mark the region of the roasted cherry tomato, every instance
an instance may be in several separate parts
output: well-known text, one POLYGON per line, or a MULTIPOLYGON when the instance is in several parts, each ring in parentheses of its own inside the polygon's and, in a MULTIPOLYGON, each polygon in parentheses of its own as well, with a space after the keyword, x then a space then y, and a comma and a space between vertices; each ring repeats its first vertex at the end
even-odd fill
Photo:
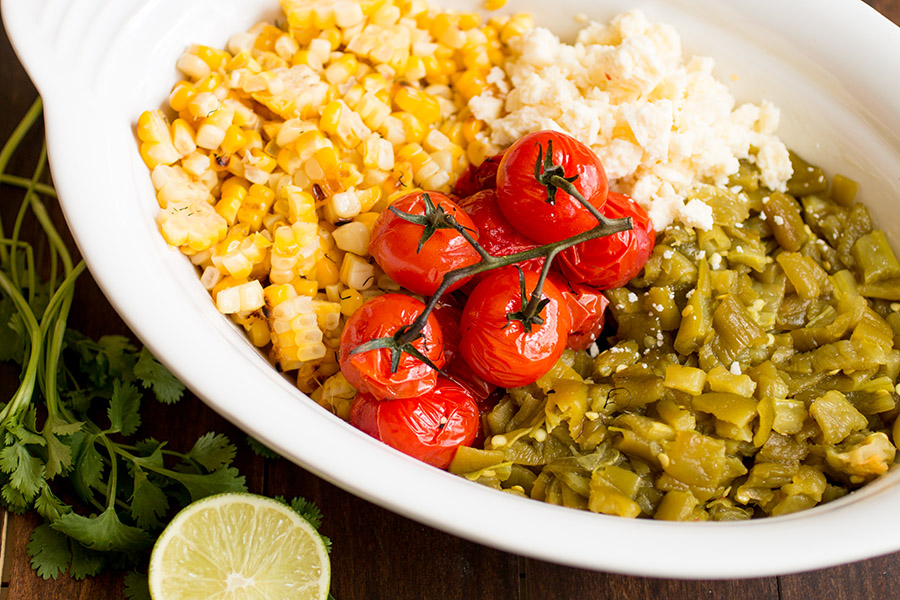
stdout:
MULTIPOLYGON (((486 189, 460 200, 458 204, 469 215, 479 232, 479 244, 490 254, 496 256, 505 256, 529 250, 538 247, 536 243, 522 234, 513 227, 499 209, 496 190, 486 189)), ((539 257, 520 264, 524 269, 539 270, 545 259, 539 257)))
POLYGON ((598 209, 606 202, 608 187, 607 177, 599 159, 591 149, 568 135, 551 131, 539 131, 520 138, 506 151, 500 163, 497 178, 497 191, 500 210, 514 227, 529 238, 542 244, 554 242, 576 235, 597 226, 597 219, 576 199, 561 189, 545 185, 551 172, 569 179, 581 195, 598 209), (547 172, 544 161, 552 145, 550 156, 553 167, 547 172), (552 198, 552 203, 548 203, 548 193, 552 198))
POLYGON ((599 289, 611 289, 621 287, 637 276, 648 260, 655 245, 655 231, 645 210, 632 199, 626 195, 610 192, 607 202, 601 210, 602 215, 611 218, 631 217, 633 228, 608 236, 592 239, 568 248, 559 254, 559 265, 563 274, 572 282, 588 284, 599 289))
MULTIPOLYGON (((352 350, 369 341, 394 335, 400 328, 410 324, 425 310, 425 305, 414 298, 401 294, 386 294, 367 301, 348 319, 341 337, 339 361, 342 373, 349 383, 361 392, 367 392, 379 398, 407 398, 421 395, 434 388, 438 374, 429 366, 407 353, 401 353, 397 370, 392 372, 392 352, 384 348, 351 354, 352 350)), ((421 337, 413 343, 414 347, 439 368, 444 365, 443 336, 435 315, 429 315, 421 337)))
POLYGON ((359 392, 351 405, 349 422, 371 436, 406 454, 439 468, 447 469, 460 445, 471 445, 479 428, 479 409, 475 400, 467 390, 450 379, 439 377, 434 388, 422 395, 414 398, 387 400, 380 400, 369 394, 359 392))
POLYGON ((466 197, 485 189, 496 189, 496 180, 499 164, 504 153, 502 153, 486 158, 479 166, 470 165, 460 176, 453 188, 455 195, 459 197, 466 197))
POLYGON ((609 301, 598 289, 582 284, 570 282, 560 274, 554 271, 547 276, 561 291, 569 309, 571 324, 566 347, 576 350, 585 350, 598 338, 605 324, 605 311, 609 301))
MULTIPOLYGON (((562 293, 552 282, 545 280, 541 297, 549 300, 538 315, 542 321, 530 324, 530 332, 523 322, 516 318, 516 314, 524 309, 520 285, 520 270, 509 268, 491 272, 475 287, 464 308, 461 324, 460 354, 476 375, 489 382, 505 387, 519 387, 533 382, 548 371, 564 351, 570 326, 569 311, 562 293)), ((528 297, 533 292, 540 274, 530 271, 523 271, 525 286, 528 297)))
MULTIPOLYGON (((480 256, 458 231, 451 229, 438 229, 419 247, 427 228, 422 225, 408 222, 387 208, 376 219, 368 249, 378 264, 391 279, 403 287, 418 294, 431 295, 438 289, 443 277, 447 272, 479 262, 480 256)), ((470 231, 474 239, 478 238, 477 229, 465 212, 447 196, 439 192, 415 192, 398 199, 390 207, 414 215, 426 215, 426 202, 423 196, 428 195, 433 205, 452 215, 460 225, 470 231)), ((463 284, 462 280, 447 290, 451 291, 463 284)))
POLYGON ((433 310, 432 315, 436 318, 441 330, 443 341, 443 352, 446 364, 451 366, 458 357, 460 336, 459 326, 462 310, 454 304, 445 301, 443 296, 433 310))

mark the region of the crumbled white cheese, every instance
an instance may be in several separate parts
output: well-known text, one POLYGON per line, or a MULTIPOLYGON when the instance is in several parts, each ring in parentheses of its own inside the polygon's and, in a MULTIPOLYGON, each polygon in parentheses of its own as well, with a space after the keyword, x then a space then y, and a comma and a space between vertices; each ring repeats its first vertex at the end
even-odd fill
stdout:
POLYGON ((509 41, 512 56, 505 66, 505 78, 493 72, 487 77, 492 89, 469 100, 471 113, 489 125, 484 140, 499 150, 525 134, 542 129, 565 131, 592 148, 600 157, 614 190, 630 195, 647 210, 657 231, 676 221, 702 230, 713 225, 711 207, 690 195, 692 188, 702 183, 726 185, 729 176, 737 172, 741 158, 754 163, 761 169, 761 182, 768 187, 783 192, 792 167, 785 146, 775 135, 780 113, 770 102, 737 105, 727 86, 713 77, 714 60, 703 57, 683 57, 680 38, 672 26, 650 22, 641 11, 635 10, 617 16, 608 23, 591 22, 579 34, 574 45, 564 44, 548 30, 539 27, 509 41))
POLYGON ((729 371, 734 375, 741 375, 742 373, 740 364, 736 361, 733 361, 730 367, 729 371))

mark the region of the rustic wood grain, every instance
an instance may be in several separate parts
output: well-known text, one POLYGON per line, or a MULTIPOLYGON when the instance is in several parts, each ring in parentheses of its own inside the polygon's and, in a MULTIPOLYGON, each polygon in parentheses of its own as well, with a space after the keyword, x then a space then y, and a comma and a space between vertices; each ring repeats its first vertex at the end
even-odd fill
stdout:
MULTIPOLYGON (((475 544, 419 524, 353 496, 283 460, 264 460, 247 451, 242 433, 189 394, 177 407, 161 407, 144 422, 144 433, 171 440, 174 447, 187 447, 197 436, 208 430, 225 432, 240 448, 238 463, 252 491, 274 495, 303 496, 319 504, 324 515, 323 533, 333 538, 333 592, 338 600, 451 600, 544 600, 589 598, 597 600, 659 598, 670 600, 806 600, 810 599, 851 600, 900 598, 900 553, 830 569, 776 578, 718 581, 691 581, 639 578, 586 571, 523 558, 475 544)), ((0 596, 11 600, 60 599, 108 600, 122 598, 122 574, 113 572, 80 582, 64 577, 44 582, 32 572, 25 550, 30 532, 39 521, 32 515, 9 517, 9 534, 3 547, 10 587, 0 589, 0 596)), ((4 140, 36 95, 3 36, 0 42, 0 138, 4 140)), ((128 332, 92 280, 86 275, 80 280, 71 316, 72 325, 90 335, 128 332)), ((41 144, 40 130, 30 136, 10 167, 10 172, 29 173, 41 144)), ((867 0, 892 21, 900 23, 900 0, 867 0)), ((14 388, 16 373, 0 365, 0 393, 14 388)), ((0 212, 5 197, 0 189, 0 212)))

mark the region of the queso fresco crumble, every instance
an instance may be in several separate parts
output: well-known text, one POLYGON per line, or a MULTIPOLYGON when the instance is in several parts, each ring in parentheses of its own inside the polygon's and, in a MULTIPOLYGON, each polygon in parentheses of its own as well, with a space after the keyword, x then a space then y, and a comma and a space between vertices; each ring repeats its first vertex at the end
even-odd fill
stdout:
POLYGON ((714 59, 702 57, 683 58, 679 34, 669 25, 649 22, 643 13, 636 10, 619 15, 607 23, 592 22, 578 34, 575 45, 564 44, 550 31, 538 27, 510 40, 511 55, 503 67, 494 67, 489 78, 495 88, 469 100, 471 112, 490 126, 481 138, 500 150, 527 133, 547 129, 566 132, 592 148, 600 158, 615 190, 631 195, 648 211, 658 232, 675 221, 705 230, 712 226, 711 208, 698 199, 691 199, 691 188, 700 183, 724 186, 729 176, 737 172, 741 158, 755 163, 761 171, 761 183, 772 190, 783 191, 792 171, 787 149, 775 135, 780 111, 769 102, 738 105, 726 86, 712 75, 714 59))

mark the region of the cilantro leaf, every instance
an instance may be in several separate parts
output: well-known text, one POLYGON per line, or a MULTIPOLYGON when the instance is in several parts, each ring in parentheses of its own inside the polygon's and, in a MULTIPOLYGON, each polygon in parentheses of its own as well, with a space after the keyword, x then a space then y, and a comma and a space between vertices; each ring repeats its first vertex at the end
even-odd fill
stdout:
POLYGON ((131 383, 122 383, 120 379, 115 379, 113 387, 113 392, 108 411, 112 431, 121 433, 126 436, 134 433, 140 425, 141 419, 139 410, 141 395, 138 389, 131 383))
POLYGON ((106 335, 99 338, 96 343, 99 351, 97 357, 99 363, 105 363, 109 376, 125 379, 132 370, 135 362, 134 353, 137 351, 128 338, 118 335, 106 335))
POLYGON ((32 533, 26 549, 27 553, 31 558, 31 565, 43 579, 56 579, 58 575, 67 569, 71 560, 72 556, 66 535, 53 529, 49 524, 45 523, 35 528, 32 533))
POLYGON ((51 524, 53 528, 69 536, 89 549, 101 551, 109 551, 132 552, 145 549, 152 545, 154 538, 144 530, 136 527, 126 525, 121 522, 114 508, 109 507, 97 516, 91 517, 85 517, 72 512, 65 515, 51 524))
POLYGON ((74 477, 71 478, 76 489, 81 497, 87 500, 93 497, 92 486, 101 481, 104 470, 103 460, 94 443, 96 436, 79 432, 72 437, 76 457, 74 472, 74 477))
POLYGON ((300 515, 303 519, 307 521, 316 529, 320 528, 322 521, 322 514, 318 506, 312 502, 301 497, 296 497, 291 500, 289 504, 294 511, 300 515))
POLYGON ((279 454, 269 448, 251 436, 247 436, 246 441, 249 447, 258 455, 264 458, 273 459, 282 458, 279 454))
POLYGON ((51 490, 48 484, 45 482, 35 500, 34 504, 36 511, 46 519, 51 522, 57 519, 64 514, 72 509, 56 497, 51 490))
POLYGON ((38 492, 43 481, 43 464, 41 460, 31 454, 27 447, 18 440, 7 434, 7 445, 0 452, 0 470, 10 475, 9 484, 21 493, 24 499, 28 502, 32 501, 38 492))
POLYGON ((129 600, 151 600, 147 575, 132 571, 125 575, 125 584, 124 595, 129 600))
POLYGON ((181 473, 176 471, 166 470, 164 474, 168 477, 177 481, 186 487, 193 502, 208 496, 228 492, 247 492, 245 477, 240 475, 237 469, 233 467, 220 469, 208 474, 181 473))
POLYGON ((236 453, 236 449, 225 435, 219 434, 213 432, 209 432, 200 437, 186 456, 200 464, 209 471, 215 471, 230 464, 236 453))
POLYGON ((72 541, 71 546, 72 558, 69 573, 75 580, 81 580, 88 576, 93 576, 99 573, 104 567, 106 562, 103 554, 86 548, 78 542, 72 541))
POLYGON ((8 481, 0 490, 0 496, 3 499, 4 505, 7 509, 15 514, 22 514, 31 507, 31 502, 25 498, 21 492, 13 487, 8 481))
POLYGON ((23 330, 19 330, 13 327, 12 323, 12 319, 18 315, 15 305, 10 297, 5 296, 0 299, 0 361, 14 361, 21 364, 26 350, 26 340, 23 330))
POLYGON ((146 347, 141 350, 133 371, 135 376, 140 380, 142 385, 145 389, 152 388, 153 393, 157 400, 166 404, 172 404, 181 399, 185 388, 166 367, 157 361, 146 347))
POLYGON ((169 502, 165 493, 152 481, 148 478, 146 472, 135 466, 133 493, 131 497, 131 513, 138 527, 145 529, 156 529, 160 524, 160 519, 167 511, 169 507, 169 502))

